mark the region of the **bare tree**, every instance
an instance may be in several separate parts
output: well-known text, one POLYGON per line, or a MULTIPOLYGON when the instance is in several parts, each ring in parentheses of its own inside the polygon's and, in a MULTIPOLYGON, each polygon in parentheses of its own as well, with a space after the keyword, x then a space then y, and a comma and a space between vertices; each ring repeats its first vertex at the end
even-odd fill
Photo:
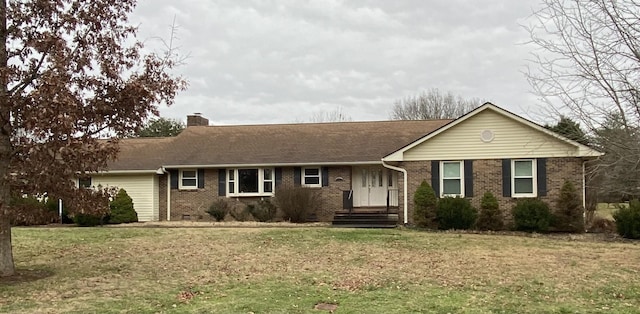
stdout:
POLYGON ((544 0, 542 9, 534 13, 535 21, 527 27, 531 36, 531 42, 537 47, 526 75, 534 91, 548 106, 555 116, 564 115, 581 122, 589 134, 596 137, 598 148, 607 154, 594 169, 598 173, 600 188, 609 192, 616 191, 626 195, 640 195, 640 154, 640 142, 637 137, 640 126, 640 2, 636 0, 595 0, 591 1, 571 0, 544 0), (633 181, 621 182, 622 177, 633 181))
POLYGON ((311 116, 310 121, 314 123, 335 122, 343 122, 352 121, 352 118, 348 115, 344 113, 341 106, 339 106, 335 109, 330 111, 324 111, 316 112, 311 116))
POLYGON ((480 106, 485 102, 477 98, 469 99, 464 99, 459 96, 454 96, 451 92, 441 93, 439 89, 434 88, 423 92, 415 96, 411 96, 395 101, 390 116, 392 120, 416 120, 439 119, 454 119, 480 106))
POLYGON ((109 160, 116 158, 118 138, 138 131, 146 119, 157 112, 157 104, 161 102, 171 104, 177 91, 184 89, 186 82, 168 72, 175 64, 171 49, 162 55, 153 54, 143 55, 141 43, 136 40, 136 28, 127 24, 127 16, 135 7, 136 0, 114 1, 110 0, 4 1, 0 2, 0 276, 9 276, 15 273, 12 253, 10 220, 20 208, 11 208, 10 198, 25 195, 41 195, 45 193, 51 197, 64 198, 70 213, 101 214, 108 210, 108 195, 87 189, 76 189, 73 179, 95 171, 104 170, 109 160), (110 134, 114 138, 107 141, 98 139, 102 134, 110 134))

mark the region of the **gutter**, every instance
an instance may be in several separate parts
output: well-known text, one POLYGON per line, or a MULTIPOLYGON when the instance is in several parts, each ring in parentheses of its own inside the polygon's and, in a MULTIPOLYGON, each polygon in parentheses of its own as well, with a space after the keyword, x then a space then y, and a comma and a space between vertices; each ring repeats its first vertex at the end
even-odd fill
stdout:
POLYGON ((407 171, 406 169, 390 165, 385 163, 384 159, 382 159, 382 165, 386 168, 397 171, 403 173, 403 201, 404 199, 403 206, 403 221, 404 225, 408 225, 408 182, 407 171))
POLYGON ((276 167, 299 166, 329 166, 340 165, 338 166, 347 165, 380 165, 380 161, 361 161, 357 162, 310 162, 288 163, 259 163, 237 164, 210 164, 178 165, 165 165, 161 168, 166 169, 174 169, 197 168, 234 168, 257 167, 276 167))

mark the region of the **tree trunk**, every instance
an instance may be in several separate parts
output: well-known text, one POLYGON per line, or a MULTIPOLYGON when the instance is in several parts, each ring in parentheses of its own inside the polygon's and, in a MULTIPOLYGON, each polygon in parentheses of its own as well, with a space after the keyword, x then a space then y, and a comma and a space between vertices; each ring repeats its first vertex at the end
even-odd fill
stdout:
POLYGON ((0 214, 0 277, 10 276, 14 275, 15 271, 12 252, 11 229, 8 214, 6 216, 7 210, 3 208, 0 211, 5 213, 0 214))
POLYGON ((12 148, 11 143, 12 128, 10 114, 10 103, 8 91, 7 62, 6 39, 7 41, 7 16, 6 12, 7 4, 6 0, 0 0, 0 277, 9 276, 14 275, 15 271, 12 252, 11 233, 11 229, 9 217, 10 186, 8 180, 12 148))

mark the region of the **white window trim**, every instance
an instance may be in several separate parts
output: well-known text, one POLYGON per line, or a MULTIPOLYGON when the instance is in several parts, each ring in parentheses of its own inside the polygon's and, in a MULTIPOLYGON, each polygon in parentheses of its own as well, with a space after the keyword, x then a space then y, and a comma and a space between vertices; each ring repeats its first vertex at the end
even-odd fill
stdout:
MULTIPOLYGON (((526 198, 537 197, 537 159, 512 159, 511 162, 511 193, 513 198, 526 198), (515 181, 516 177, 515 172, 515 161, 531 161, 532 167, 532 177, 533 193, 515 193, 515 181)), ((528 177, 517 177, 520 178, 530 178, 528 177)))
MULTIPOLYGON (((322 168, 320 167, 305 167, 307 168, 302 168, 301 173, 302 180, 301 185, 305 187, 322 187, 322 168), (317 169, 318 173, 317 178, 318 178, 318 183, 316 184, 307 184, 306 181, 307 177, 304 172, 308 169, 317 169)), ((317 176, 309 176, 311 179, 311 177, 315 177, 317 176)))
POLYGON ((275 168, 255 167, 248 167, 244 168, 240 168, 228 169, 227 171, 234 171, 234 180, 230 181, 228 174, 226 179, 227 197, 243 197, 266 196, 273 196, 275 192, 276 187, 275 172, 275 168), (258 169, 258 193, 243 193, 239 192, 239 181, 238 170, 242 170, 245 169, 258 169), (273 192, 264 192, 264 169, 270 169, 272 174, 271 180, 267 180, 267 182, 273 182, 272 187, 273 192), (229 184, 231 181, 234 185, 234 193, 230 193, 228 190, 229 184))
MULTIPOLYGON (((440 167, 439 186, 440 192, 439 190, 440 197, 464 197, 465 193, 464 170, 464 161, 458 161, 455 160, 451 161, 440 161, 440 167), (459 163, 460 167, 460 183, 461 187, 460 188, 461 194, 444 194, 444 163, 459 163)), ((455 178, 448 178, 451 179, 457 179, 455 178)))
POLYGON ((93 184, 93 178, 90 176, 86 177, 89 179, 90 183, 90 185, 88 186, 81 186, 81 178, 78 178, 77 180, 77 184, 78 188, 80 188, 91 189, 95 187, 93 184))
POLYGON ((196 169, 180 169, 179 172, 179 190, 194 190, 198 189, 198 170, 196 169), (195 173, 195 178, 186 177, 188 178, 186 179, 195 179, 195 186, 184 186, 183 183, 183 177, 184 179, 183 173, 186 171, 194 171, 195 173))

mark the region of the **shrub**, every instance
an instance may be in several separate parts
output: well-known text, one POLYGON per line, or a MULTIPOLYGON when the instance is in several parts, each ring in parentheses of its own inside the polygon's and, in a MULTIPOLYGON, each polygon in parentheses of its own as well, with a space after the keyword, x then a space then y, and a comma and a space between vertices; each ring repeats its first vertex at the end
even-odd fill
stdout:
POLYGON ((248 212, 258 221, 265 222, 273 220, 276 214, 276 207, 269 199, 261 200, 254 204, 248 204, 247 207, 248 212))
POLYGON ((613 217, 615 221, 616 225, 617 233, 621 236, 625 238, 636 239, 640 239, 640 201, 636 200, 631 200, 628 206, 621 205, 617 205, 618 210, 613 213, 613 217))
POLYGON ((74 215, 73 220, 78 226, 83 227, 91 227, 95 226, 102 225, 108 220, 108 216, 103 216, 88 214, 78 214, 74 215))
POLYGON ((544 232, 548 231, 552 216, 548 205, 543 201, 539 199, 535 199, 519 199, 514 207, 513 206, 512 212, 516 230, 530 232, 544 232))
POLYGON ((556 202, 556 210, 553 216, 553 226, 557 231, 574 232, 584 232, 584 211, 582 207, 582 201, 574 185, 571 181, 565 181, 561 189, 560 194, 556 202))
POLYGON ((229 214, 234 220, 239 221, 254 221, 253 217, 246 206, 242 203, 239 202, 229 208, 229 214))
POLYGON ((48 211, 44 203, 40 201, 34 196, 16 196, 11 198, 9 204, 12 210, 10 212, 10 224, 14 226, 18 226, 39 225, 51 223, 56 221, 56 214, 48 211))
POLYGON ((133 202, 131 198, 124 189, 120 189, 113 200, 109 203, 110 213, 108 222, 114 224, 126 223, 137 222, 138 220, 137 214, 134 208, 133 202))
POLYGON ((616 232, 616 225, 615 221, 597 216, 593 217, 595 218, 592 218, 588 228, 588 231, 592 233, 612 233, 616 232))
POLYGON ((282 211, 284 219, 296 223, 305 222, 311 214, 315 213, 318 201, 318 196, 315 190, 297 186, 299 187, 287 187, 279 188, 276 192, 276 203, 278 207, 282 211))
POLYGON ((414 195, 414 219, 415 223, 418 227, 429 228, 437 228, 436 217, 436 212, 437 198, 434 190, 424 179, 421 184, 417 189, 414 195))
POLYGON ((222 221, 229 212, 230 210, 230 205, 226 199, 219 198, 211 204, 206 212, 207 213, 217 221, 222 221))
POLYGON ((438 223, 438 228, 443 230, 454 229, 468 229, 473 226, 477 218, 477 210, 473 207, 468 199, 457 197, 454 198, 450 197, 444 197, 437 202, 436 213, 436 219, 438 223))
POLYGON ((504 229, 504 224, 502 214, 500 210, 498 201, 494 195, 490 192, 485 192, 481 201, 480 209, 481 208, 477 223, 478 229, 483 230, 493 230, 495 231, 504 229))

